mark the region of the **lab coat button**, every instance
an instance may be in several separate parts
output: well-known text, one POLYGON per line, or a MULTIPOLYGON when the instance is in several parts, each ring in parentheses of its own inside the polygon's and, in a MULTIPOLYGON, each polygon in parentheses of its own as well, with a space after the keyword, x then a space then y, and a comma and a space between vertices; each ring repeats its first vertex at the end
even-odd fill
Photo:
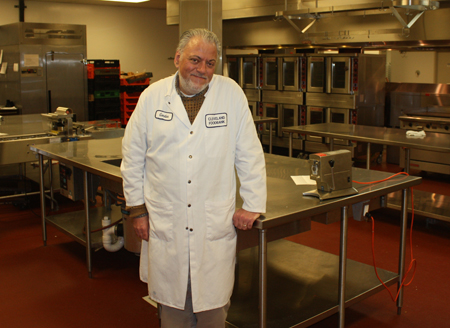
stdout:
POLYGON ((192 131, 190 131, 191 136, 194 132, 192 131))
POLYGON ((192 228, 189 229, 192 233, 193 229, 192 228))
POLYGON ((191 204, 188 204, 188 207, 191 207, 191 204))
POLYGON ((186 227, 186 231, 187 230, 190 228, 186 227))
POLYGON ((191 155, 189 155, 189 157, 191 160, 193 156, 191 155))
POLYGON ((188 184, 191 184, 191 180, 188 180, 188 184))

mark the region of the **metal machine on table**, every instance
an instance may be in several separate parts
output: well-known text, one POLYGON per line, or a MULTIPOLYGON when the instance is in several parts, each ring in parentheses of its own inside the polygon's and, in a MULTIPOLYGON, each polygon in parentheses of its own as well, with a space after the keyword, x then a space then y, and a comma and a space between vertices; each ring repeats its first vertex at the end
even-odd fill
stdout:
POLYGON ((353 187, 352 178, 352 158, 350 150, 340 150, 321 153, 311 154, 309 161, 311 168, 310 178, 316 181, 318 189, 302 193, 306 196, 314 196, 322 200, 357 194, 357 190, 353 187))
MULTIPOLYGON (((82 139, 94 139, 115 138, 123 136, 124 129, 120 128, 119 121, 115 125, 108 121, 88 122, 74 122, 74 116, 70 108, 60 108, 59 110, 49 114, 37 114, 4 116, 0 122, 0 164, 1 168, 0 199, 18 198, 18 196, 38 194, 37 186, 33 187, 39 180, 39 174, 33 168, 33 162, 37 162, 36 154, 30 150, 30 146, 51 143, 60 143, 66 141, 74 141, 82 139), (27 171, 27 167, 32 169, 27 171)), ((52 174, 51 168, 50 173, 53 177, 53 187, 58 188, 60 179, 52 174)), ((50 184, 45 186, 49 188, 50 184)))

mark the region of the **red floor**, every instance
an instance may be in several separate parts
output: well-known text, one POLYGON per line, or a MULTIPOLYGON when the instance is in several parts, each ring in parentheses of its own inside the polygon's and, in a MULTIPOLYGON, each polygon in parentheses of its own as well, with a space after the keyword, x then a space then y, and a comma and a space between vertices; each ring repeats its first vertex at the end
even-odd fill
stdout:
MULTIPOLYGON (((124 250, 114 253, 101 250, 93 254, 93 279, 88 277, 85 260, 85 248, 54 228, 48 227, 48 245, 43 247, 38 198, 33 198, 30 209, 22 210, 13 205, 0 205, 0 327, 10 328, 35 327, 55 328, 88 327, 159 327, 155 309, 142 299, 147 294, 145 285, 138 280, 138 257, 124 250)), ((450 229, 448 223, 438 222, 432 224, 425 218, 417 217, 412 238, 414 257, 417 261, 417 270, 411 285, 405 287, 402 315, 398 315, 396 306, 386 290, 348 308, 346 312, 346 327, 352 328, 391 327, 450 327, 450 308, 446 301, 450 291, 448 280, 450 272, 450 229)), ((377 264, 380 268, 396 271, 398 259, 399 213, 391 210, 374 211, 376 240, 375 239, 377 264)), ((313 223, 311 231, 296 236, 291 240, 336 254, 339 248, 339 223, 327 225, 313 223)), ((370 264, 372 263, 371 246, 371 224, 367 222, 358 222, 351 219, 349 225, 348 258, 370 264)), ((447 176, 428 174, 418 189, 436 192, 450 196, 450 185, 447 176)), ((338 319, 335 315, 312 326, 316 328, 337 327, 338 319)), ((60 208, 66 210, 81 208, 82 204, 60 198, 60 208)), ((398 170, 397 166, 383 164, 373 168, 394 172, 398 170)))

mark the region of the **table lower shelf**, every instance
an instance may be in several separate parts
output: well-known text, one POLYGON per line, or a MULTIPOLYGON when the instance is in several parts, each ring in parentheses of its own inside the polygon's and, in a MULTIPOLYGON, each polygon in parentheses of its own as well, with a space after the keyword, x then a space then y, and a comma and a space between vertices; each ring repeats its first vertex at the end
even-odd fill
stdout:
MULTIPOLYGON (((78 242, 85 246, 86 246, 85 224, 85 210, 70 212, 46 217, 46 222, 52 225, 78 242)), ((102 227, 102 220, 104 216, 108 216, 111 220, 111 222, 116 222, 122 218, 121 209, 117 206, 112 206, 110 211, 104 207, 96 207, 90 209, 90 219, 91 231, 98 229, 102 227)), ((94 251, 102 248, 102 231, 91 233, 91 246, 94 251)))
MULTIPOLYGON (((414 189, 414 208, 415 214, 423 216, 429 218, 438 219, 438 220, 450 222, 450 197, 448 196, 414 189)), ((398 191, 387 195, 387 207, 392 209, 401 210, 401 206, 402 192, 398 191)), ((408 201, 408 212, 411 212, 411 203, 409 198, 408 201)))
MULTIPOLYGON (((282 239, 268 243, 267 288, 267 328, 307 327, 333 314, 338 312, 338 297, 339 257, 335 255, 282 239)), ((258 327, 258 299, 259 291, 258 246, 239 252, 238 257, 236 283, 227 320, 227 327, 251 328, 258 327)), ((346 306, 353 304, 378 292, 384 288, 376 277, 373 266, 368 265, 354 261, 347 260, 346 306)), ((398 281, 398 274, 384 270, 378 268, 378 273, 385 284, 389 286, 398 281)))

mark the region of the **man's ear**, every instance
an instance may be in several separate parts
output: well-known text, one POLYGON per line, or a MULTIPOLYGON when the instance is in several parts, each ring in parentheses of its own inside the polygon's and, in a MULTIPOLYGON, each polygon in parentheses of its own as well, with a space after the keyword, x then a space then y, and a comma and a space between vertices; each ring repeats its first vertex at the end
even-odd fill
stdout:
POLYGON ((177 67, 175 68, 179 68, 180 57, 181 57, 180 53, 177 51, 174 58, 174 65, 177 67))

